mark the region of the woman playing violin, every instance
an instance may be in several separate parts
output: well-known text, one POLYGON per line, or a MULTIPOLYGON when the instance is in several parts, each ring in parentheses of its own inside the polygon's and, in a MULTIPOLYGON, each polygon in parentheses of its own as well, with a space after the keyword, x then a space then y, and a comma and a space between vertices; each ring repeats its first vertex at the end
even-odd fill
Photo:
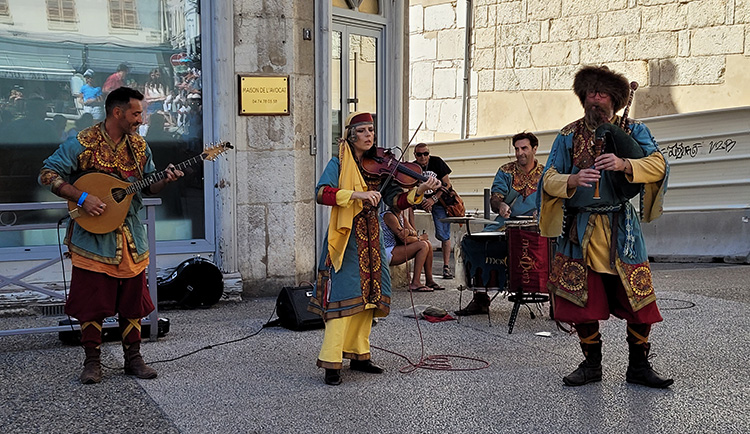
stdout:
POLYGON ((386 316, 390 309, 390 276, 378 218, 378 206, 382 200, 392 208, 402 210, 421 202, 425 191, 438 188, 440 182, 433 177, 406 192, 387 177, 371 175, 361 169, 363 159, 374 156, 376 151, 373 119, 371 114, 355 112, 349 116, 345 125, 344 136, 339 142, 339 154, 330 160, 316 187, 317 203, 332 207, 326 243, 319 261, 316 292, 310 301, 309 310, 320 313, 325 321, 325 333, 316 366, 325 368, 325 384, 336 385, 341 383, 340 373, 343 358, 351 359, 350 369, 371 373, 382 373, 383 369, 371 362, 369 338, 373 318, 386 316))

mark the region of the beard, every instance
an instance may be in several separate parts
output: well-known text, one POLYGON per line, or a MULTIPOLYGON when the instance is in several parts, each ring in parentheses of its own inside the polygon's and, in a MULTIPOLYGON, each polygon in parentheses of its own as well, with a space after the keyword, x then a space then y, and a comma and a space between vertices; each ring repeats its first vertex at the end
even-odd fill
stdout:
POLYGON ((592 104, 585 106, 585 110, 584 119, 587 125, 592 128, 595 128, 607 122, 608 122, 608 118, 607 113, 604 108, 597 104, 592 104))

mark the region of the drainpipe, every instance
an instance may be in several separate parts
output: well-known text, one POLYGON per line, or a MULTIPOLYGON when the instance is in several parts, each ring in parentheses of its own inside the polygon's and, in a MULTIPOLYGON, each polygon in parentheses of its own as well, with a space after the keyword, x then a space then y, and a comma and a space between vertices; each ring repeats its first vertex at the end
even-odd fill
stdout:
POLYGON ((464 63, 463 85, 462 106, 461 129, 461 139, 466 139, 468 136, 469 108, 470 86, 470 74, 471 68, 470 53, 472 26, 472 13, 473 9, 472 4, 472 0, 466 0, 465 42, 464 63))

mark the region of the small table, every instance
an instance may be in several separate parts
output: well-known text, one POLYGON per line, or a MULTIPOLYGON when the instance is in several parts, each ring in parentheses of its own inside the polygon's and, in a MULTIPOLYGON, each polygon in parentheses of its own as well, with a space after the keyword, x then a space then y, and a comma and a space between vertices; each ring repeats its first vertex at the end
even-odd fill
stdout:
POLYGON ((441 222, 450 223, 466 224, 467 232, 468 235, 472 235, 469 223, 493 224, 498 223, 494 220, 486 219, 482 218, 478 218, 467 216, 462 217, 447 217, 440 219, 441 222))

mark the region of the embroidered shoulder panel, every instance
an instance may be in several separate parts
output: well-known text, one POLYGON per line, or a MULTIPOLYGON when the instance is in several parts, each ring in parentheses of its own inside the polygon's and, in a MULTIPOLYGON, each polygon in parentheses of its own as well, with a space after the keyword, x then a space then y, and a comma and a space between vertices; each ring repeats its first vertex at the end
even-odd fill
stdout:
POLYGON ((511 161, 501 166, 500 169, 502 171, 509 174, 514 174, 517 166, 516 161, 511 161))
POLYGON ((567 125, 560 130, 560 134, 563 135, 568 135, 574 132, 576 128, 576 126, 579 122, 583 122, 583 118, 573 122, 567 125))
POLYGON ((501 166, 500 170, 511 175, 513 179, 513 183, 512 188, 518 192, 525 198, 537 191, 538 184, 543 172, 544 167, 535 160, 535 166, 529 173, 525 173, 522 168, 518 166, 517 162, 513 161, 501 166))
POLYGON ((85 150, 78 156, 80 169, 84 171, 94 170, 100 172, 116 175, 123 179, 133 176, 140 178, 139 168, 145 167, 146 161, 146 142, 139 134, 130 134, 120 143, 115 145, 102 133, 102 124, 98 124, 79 132, 77 138, 85 150), (129 149, 128 142, 133 151, 129 149))

